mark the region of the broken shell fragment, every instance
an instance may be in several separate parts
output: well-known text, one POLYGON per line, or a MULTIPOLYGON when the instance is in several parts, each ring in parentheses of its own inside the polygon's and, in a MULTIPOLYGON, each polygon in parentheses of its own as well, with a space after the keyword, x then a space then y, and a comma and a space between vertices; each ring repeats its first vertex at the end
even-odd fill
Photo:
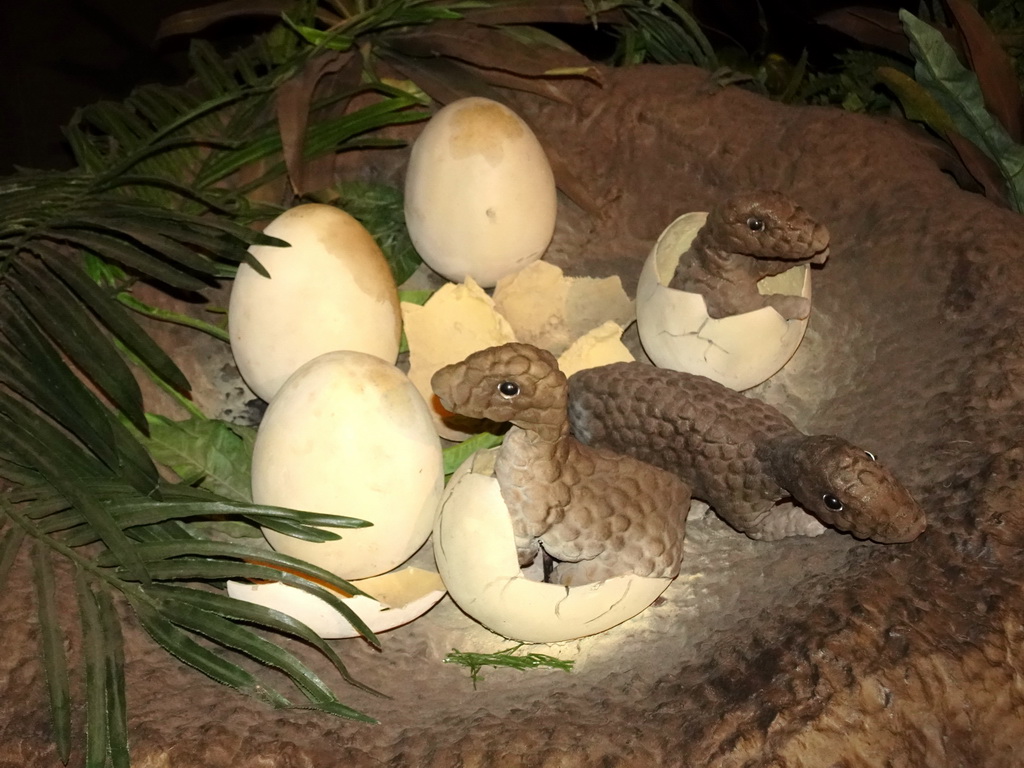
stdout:
MULTIPOLYGON (((355 587, 370 595, 339 596, 374 633, 384 632, 410 622, 427 611, 445 595, 445 589, 437 572, 409 566, 376 577, 350 582, 355 587)), ((229 579, 227 586, 228 596, 282 612, 302 622, 323 639, 351 638, 360 635, 345 616, 319 597, 294 586, 280 582, 254 583, 229 579)))
POLYGON ((565 276, 560 267, 539 260, 512 275, 502 278, 494 290, 494 306, 510 323, 518 341, 546 349, 557 356, 583 335, 610 320, 624 327, 631 323, 635 315, 633 304, 623 288, 619 277, 598 278, 565 276))
MULTIPOLYGON (((644 265, 637 287, 637 328, 644 349, 656 366, 705 376, 737 390, 744 390, 763 382, 783 368, 802 342, 808 319, 786 320, 771 306, 718 319, 709 318, 705 301, 702 295, 667 287, 681 259, 685 258, 693 239, 706 220, 707 212, 692 212, 679 217, 660 236, 644 265)), ((799 265, 776 276, 765 278, 757 284, 761 294, 781 293, 811 298, 811 273, 808 265, 799 265)))
POLYGON ((461 361, 474 352, 516 340, 511 326, 495 309, 494 302, 471 277, 461 284, 449 283, 443 286, 422 306, 403 302, 401 306, 409 348, 409 379, 427 402, 439 436, 455 441, 464 440, 476 431, 474 422, 457 417, 443 409, 430 387, 430 379, 436 371, 447 365, 461 361))
POLYGON ((434 552, 439 571, 450 596, 465 613, 489 629, 505 637, 522 642, 559 642, 603 632, 642 612, 666 589, 673 579, 627 575, 595 583, 571 587, 539 582, 527 578, 519 568, 510 516, 493 473, 494 449, 478 452, 460 466, 451 479, 442 498, 434 529, 434 552))

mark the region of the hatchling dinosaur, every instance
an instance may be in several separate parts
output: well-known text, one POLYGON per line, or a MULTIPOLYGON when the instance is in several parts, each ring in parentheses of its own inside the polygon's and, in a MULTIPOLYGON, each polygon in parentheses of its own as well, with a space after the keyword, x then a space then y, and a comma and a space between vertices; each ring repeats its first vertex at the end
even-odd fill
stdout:
POLYGON ((520 566, 531 564, 541 549, 557 562, 549 580, 569 587, 627 574, 672 578, 678 574, 682 557, 686 515, 690 504, 690 489, 675 475, 630 457, 583 445, 570 435, 567 416, 567 382, 553 355, 530 344, 511 343, 478 351, 461 362, 438 370, 430 383, 445 409, 471 417, 512 423, 496 458, 495 472, 502 498, 510 512, 520 566))
POLYGON ((883 543, 910 542, 922 533, 926 525, 925 514, 904 486, 869 453, 834 435, 804 435, 786 416, 768 404, 746 396, 702 376, 661 369, 645 363, 617 363, 577 372, 569 380, 569 416, 573 435, 586 444, 628 454, 674 473, 690 486, 694 498, 707 502, 729 525, 755 539, 772 540, 794 535, 816 535, 824 531, 823 523, 861 538, 883 543))
POLYGON ((682 256, 668 287, 703 295, 709 316, 714 319, 756 310, 767 305, 773 307, 786 319, 802 319, 810 314, 810 300, 801 296, 759 293, 757 285, 762 278, 779 274, 802 263, 824 263, 828 256, 829 234, 826 227, 812 219, 806 211, 777 191, 762 190, 735 196, 710 211, 707 220, 695 237, 689 250, 682 256))

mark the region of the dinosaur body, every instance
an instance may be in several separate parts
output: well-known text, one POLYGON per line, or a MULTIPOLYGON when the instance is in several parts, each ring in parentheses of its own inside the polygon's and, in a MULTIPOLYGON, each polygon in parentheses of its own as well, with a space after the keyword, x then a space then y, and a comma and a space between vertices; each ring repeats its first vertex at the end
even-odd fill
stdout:
POLYGON ((668 287, 700 294, 704 297, 709 317, 716 319, 772 306, 786 319, 803 319, 810 313, 810 301, 804 297, 775 294, 762 295, 756 285, 764 277, 778 274, 800 264, 824 262, 828 255, 829 234, 826 228, 812 219, 804 210, 777 191, 759 191, 734 197, 712 210, 687 252, 683 255, 668 287))
POLYGON ((573 434, 584 443, 628 454, 676 474, 690 486, 694 497, 708 503, 728 524, 756 539, 772 540, 792 535, 818 535, 828 525, 882 543, 913 541, 925 528, 924 514, 907 490, 871 454, 836 436, 802 434, 787 417, 772 407, 701 376, 671 371, 640 363, 618 363, 575 373, 569 381, 569 415, 573 434))
POLYGON ((630 573, 644 576, 675 577, 679 570, 690 495, 688 487, 674 475, 627 456, 583 445, 569 434, 567 414, 567 383, 552 354, 529 345, 514 343, 477 352, 460 363, 444 367, 433 376, 431 386, 445 408, 459 414, 515 424, 506 437, 495 464, 495 476, 511 516, 520 565, 529 565, 542 549, 558 562, 551 580, 566 585, 584 584, 630 573))

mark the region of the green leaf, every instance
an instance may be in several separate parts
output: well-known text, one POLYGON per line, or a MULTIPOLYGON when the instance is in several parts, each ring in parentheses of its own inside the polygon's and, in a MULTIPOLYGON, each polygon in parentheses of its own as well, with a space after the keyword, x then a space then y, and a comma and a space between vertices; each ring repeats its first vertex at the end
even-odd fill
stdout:
POLYGON ((230 597, 221 593, 176 586, 155 584, 146 589, 151 594, 170 597, 196 608, 238 621, 248 622, 299 638, 318 650, 327 657, 347 682, 368 692, 380 695, 377 691, 355 680, 333 648, 305 624, 291 616, 271 608, 230 597))
POLYGON ((105 642, 95 595, 87 583, 85 575, 81 568, 76 568, 75 584, 82 627, 83 649, 86 677, 86 766, 102 766, 106 764, 107 748, 107 696, 106 685, 105 642))
POLYGON ((170 653, 188 665, 192 666, 216 681, 251 696, 261 699, 277 708, 290 706, 290 702, 278 692, 262 684, 250 673, 198 643, 161 614, 148 598, 128 593, 129 600, 142 625, 149 635, 170 653))
POLYGON ((942 137, 956 129, 949 115, 926 88, 908 75, 892 67, 879 67, 877 71, 880 79, 897 97, 907 119, 924 123, 942 137))
POLYGON ((113 768, 129 768, 130 762, 128 747, 127 712, 125 692, 124 659, 124 646, 119 617, 115 609, 108 589, 101 587, 96 594, 96 598, 101 628, 104 639, 103 649, 105 657, 104 662, 106 683, 107 735, 109 751, 113 768))
POLYGON ((443 450, 443 463, 445 476, 449 476, 467 459, 478 451, 495 447, 503 442, 504 436, 486 432, 475 435, 453 446, 448 447, 443 450))
POLYGON ((19 300, 35 320, 84 374, 110 397, 111 401, 139 428, 145 429, 141 393, 138 384, 122 358, 62 281, 50 279, 41 266, 22 261, 12 272, 18 278, 15 287, 19 300))
POLYGON ((174 362, 126 313, 112 302, 110 295, 101 289, 70 259, 54 249, 41 248, 36 244, 33 249, 38 249, 45 265, 53 275, 63 281, 78 297, 127 348, 171 386, 183 392, 190 391, 189 382, 174 362))
POLYGON ((146 414, 151 437, 145 442, 154 459, 170 468, 189 484, 199 482, 201 486, 229 499, 246 502, 251 501, 251 440, 239 436, 240 429, 218 420, 194 418, 176 422, 162 416, 146 414))
POLYGON ((33 570, 39 619, 41 652, 49 696, 50 709, 58 755, 63 763, 68 764, 71 747, 71 704, 69 676, 56 600, 56 585, 49 555, 43 543, 37 541, 32 549, 33 570))
POLYGON ((987 111, 976 75, 961 64, 952 48, 937 30, 905 10, 900 10, 900 17, 911 43, 911 51, 916 59, 915 78, 926 88, 951 117, 958 132, 985 152, 997 165, 1005 181, 1012 206, 1017 212, 1024 212, 1024 146, 1014 142, 1004 127, 987 111))
MULTIPOLYGON (((160 598, 150 593, 162 615, 180 627, 202 635, 227 648, 238 651, 267 666, 274 667, 285 673, 310 701, 319 706, 340 704, 326 684, 291 653, 261 637, 251 630, 197 605, 195 601, 182 602, 175 593, 163 592, 160 598)), ((366 722, 377 722, 373 719, 349 708, 345 708, 347 717, 366 722)))
POLYGON ((19 552, 25 536, 25 530, 17 527, 9 527, 0 539, 0 589, 4 588, 6 578, 19 552))

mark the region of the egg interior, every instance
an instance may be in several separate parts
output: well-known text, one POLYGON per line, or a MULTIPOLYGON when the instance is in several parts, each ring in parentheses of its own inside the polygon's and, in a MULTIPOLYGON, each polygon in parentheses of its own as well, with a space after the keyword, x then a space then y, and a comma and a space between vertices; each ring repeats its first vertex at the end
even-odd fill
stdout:
MULTIPOLYGON (((662 233, 644 264, 638 284, 636 302, 637 328, 644 350, 656 366, 705 376, 737 390, 747 389, 764 381, 782 369, 799 347, 807 327, 808 319, 786 320, 773 307, 763 307, 755 311, 714 319, 709 317, 705 301, 701 294, 669 288, 669 284, 681 259, 685 258, 695 236, 706 220, 707 212, 692 212, 679 217, 662 233)), ((762 294, 779 293, 811 297, 811 272, 808 265, 798 265, 780 274, 760 280, 757 287, 762 294)))

